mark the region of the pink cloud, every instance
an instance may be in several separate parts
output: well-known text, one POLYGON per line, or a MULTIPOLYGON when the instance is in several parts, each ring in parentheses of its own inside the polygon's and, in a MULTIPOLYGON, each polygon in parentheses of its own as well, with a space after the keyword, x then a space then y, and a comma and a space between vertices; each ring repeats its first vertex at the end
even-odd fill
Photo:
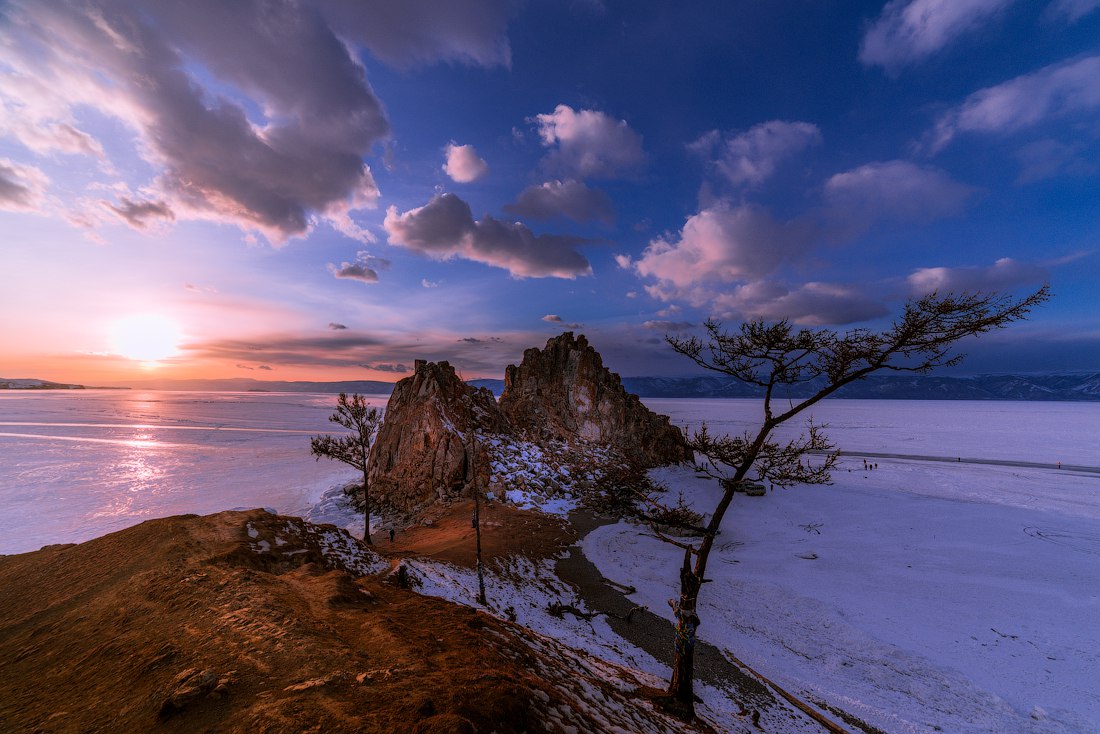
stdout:
POLYGON ((451 141, 445 148, 446 161, 443 167, 444 172, 454 181, 460 183, 468 183, 478 180, 488 173, 488 165, 477 153, 473 145, 458 145, 451 141))

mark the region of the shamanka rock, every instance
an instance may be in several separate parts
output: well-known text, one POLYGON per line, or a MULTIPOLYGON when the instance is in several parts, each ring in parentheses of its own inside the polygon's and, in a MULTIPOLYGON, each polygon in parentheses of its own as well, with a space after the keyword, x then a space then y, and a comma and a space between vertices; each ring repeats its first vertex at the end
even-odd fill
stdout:
POLYGON ((437 501, 471 495, 472 487, 484 492, 490 479, 490 461, 481 435, 505 431, 506 424, 490 391, 467 386, 447 361, 435 363, 416 360, 414 374, 396 383, 387 406, 385 418, 368 458, 368 478, 372 494, 391 508, 405 514, 412 514, 437 501))
POLYGON ((656 414, 645 407, 637 396, 625 391, 619 376, 604 366, 600 355, 582 335, 574 339, 573 332, 566 332, 548 341, 544 349, 527 349, 519 366, 510 365, 505 372, 505 385, 499 407, 514 429, 534 438, 584 441, 611 446, 641 466, 650 467, 689 460, 692 456, 682 432, 670 423, 668 417, 656 414))

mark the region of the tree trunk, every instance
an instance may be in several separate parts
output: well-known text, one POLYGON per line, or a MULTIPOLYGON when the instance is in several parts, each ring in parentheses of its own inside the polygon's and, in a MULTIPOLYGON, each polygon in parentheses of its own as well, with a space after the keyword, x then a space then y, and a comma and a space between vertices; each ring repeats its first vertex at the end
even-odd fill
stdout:
POLYGON ((696 633, 700 620, 696 613, 697 601, 702 580, 691 569, 691 552, 685 552, 684 562, 680 573, 681 591, 679 601, 672 604, 676 619, 675 642, 675 654, 672 676, 668 692, 671 698, 674 709, 687 720, 693 719, 695 698, 693 687, 693 677, 694 651, 696 643, 696 633))
POLYGON ((369 492, 368 477, 366 468, 364 466, 363 473, 364 511, 364 540, 367 545, 373 545, 370 530, 370 505, 369 492))

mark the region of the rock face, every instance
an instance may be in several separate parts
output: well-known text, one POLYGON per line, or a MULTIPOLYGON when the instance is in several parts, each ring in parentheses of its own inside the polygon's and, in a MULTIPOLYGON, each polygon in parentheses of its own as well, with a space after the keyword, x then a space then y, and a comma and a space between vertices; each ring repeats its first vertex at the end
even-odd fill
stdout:
POLYGON ((472 486, 484 491, 490 479, 490 461, 485 445, 477 435, 506 431, 506 423, 490 391, 472 388, 460 380, 449 362, 430 363, 417 359, 414 374, 396 383, 387 406, 384 422, 368 457, 368 476, 372 494, 400 512, 411 514, 438 500, 471 495, 472 486))
POLYGON ((500 409, 513 428, 535 438, 554 438, 566 441, 578 439, 612 446, 637 463, 649 467, 689 460, 692 455, 681 431, 670 424, 668 417, 655 414, 643 405, 638 397, 626 391, 618 375, 604 367, 601 356, 582 335, 574 339, 573 332, 566 332, 548 341, 544 349, 527 349, 519 366, 510 365, 505 372, 505 387, 500 399, 500 409))

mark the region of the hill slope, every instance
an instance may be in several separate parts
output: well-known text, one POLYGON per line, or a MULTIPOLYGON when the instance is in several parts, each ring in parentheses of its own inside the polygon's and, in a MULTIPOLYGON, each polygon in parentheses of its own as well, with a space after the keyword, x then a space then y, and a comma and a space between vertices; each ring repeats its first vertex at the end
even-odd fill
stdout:
POLYGON ((172 731, 371 732, 576 731, 699 731, 662 716, 620 679, 616 668, 489 615, 391 586, 372 573, 389 567, 340 530, 255 510, 154 520, 80 545, 51 546, 32 553, 0 557, 0 730, 54 732, 172 731))

